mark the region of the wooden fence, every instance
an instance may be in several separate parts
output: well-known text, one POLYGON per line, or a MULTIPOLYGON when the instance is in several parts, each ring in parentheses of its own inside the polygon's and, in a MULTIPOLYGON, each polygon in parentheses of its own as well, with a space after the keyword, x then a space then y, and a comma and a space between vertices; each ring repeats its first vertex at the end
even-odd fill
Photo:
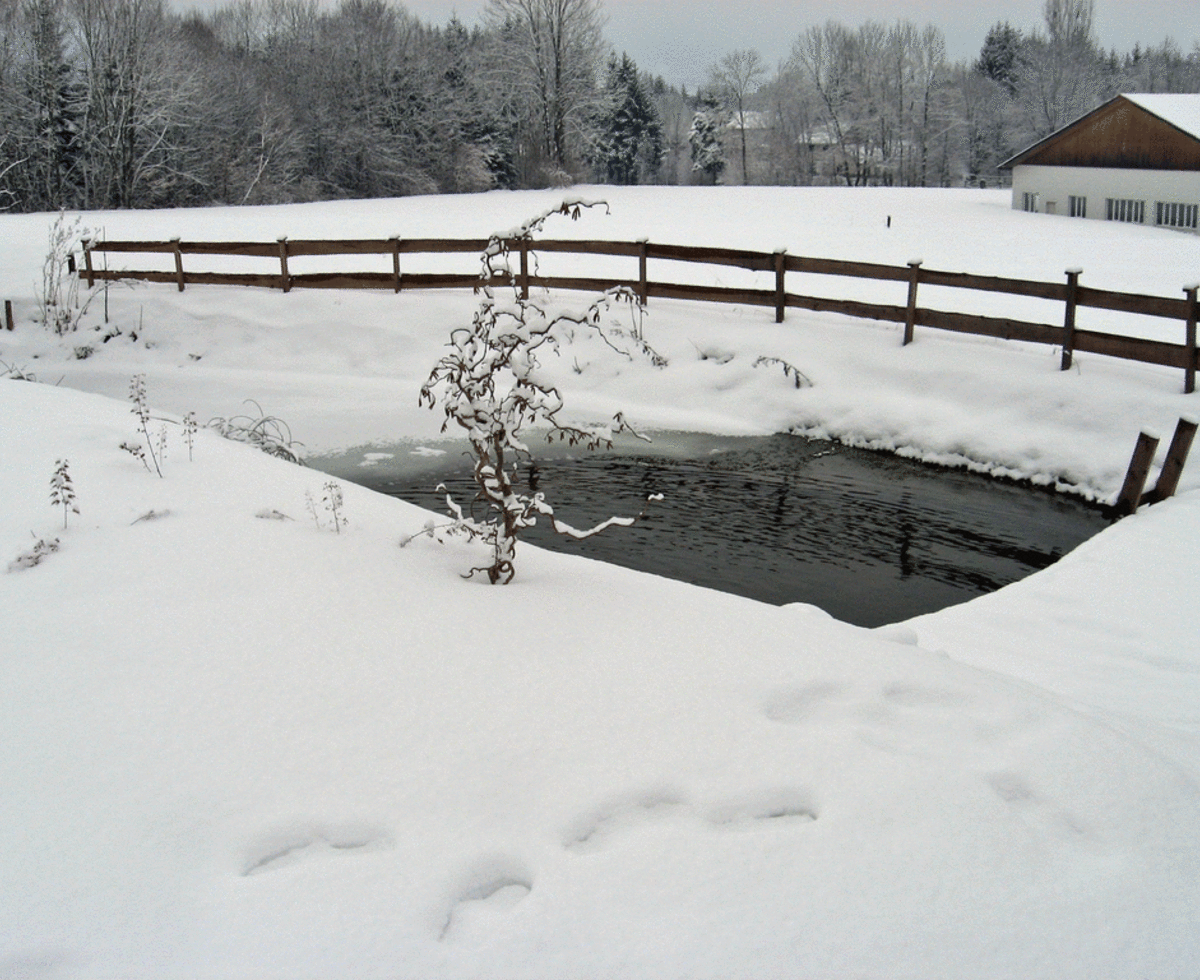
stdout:
MULTIPOLYGON (((903 344, 912 343, 915 326, 1050 345, 1062 348, 1062 370, 1070 369, 1075 351, 1089 352, 1184 370, 1184 392, 1193 393, 1199 360, 1197 351, 1198 285, 1183 287, 1184 299, 1108 291, 1080 285, 1081 269, 1066 270, 1066 282, 1042 282, 930 270, 915 260, 903 266, 797 256, 788 253, 611 241, 518 240, 510 243, 514 255, 519 255, 518 286, 527 297, 530 286, 597 292, 619 286, 631 286, 643 300, 663 298, 774 307, 776 322, 783 322, 788 307, 905 324, 903 344), (921 285, 999 293, 1059 302, 1064 306, 1061 325, 930 309, 916 304, 921 285), (906 283, 907 303, 902 306, 803 295, 787 291, 787 272, 906 283), (649 259, 731 267, 774 274, 774 289, 731 288, 649 280, 649 259), (1177 344, 1076 328, 1076 312, 1081 306, 1181 321, 1185 340, 1177 344), (637 278, 615 279, 543 276, 531 272, 531 252, 631 257, 638 262, 637 278)), ((479 285, 479 274, 402 272, 401 256, 419 254, 480 253, 489 245, 487 239, 288 240, 267 243, 85 241, 81 275, 92 287, 97 280, 135 279, 176 284, 180 292, 189 284, 220 284, 279 288, 392 289, 470 288, 479 285), (391 255, 392 272, 354 272, 290 273, 289 258, 337 255, 391 255), (278 260, 280 271, 263 274, 184 271, 184 255, 254 256, 278 260), (166 253, 174 257, 174 271, 134 271, 99 269, 93 259, 94 253, 166 253)))

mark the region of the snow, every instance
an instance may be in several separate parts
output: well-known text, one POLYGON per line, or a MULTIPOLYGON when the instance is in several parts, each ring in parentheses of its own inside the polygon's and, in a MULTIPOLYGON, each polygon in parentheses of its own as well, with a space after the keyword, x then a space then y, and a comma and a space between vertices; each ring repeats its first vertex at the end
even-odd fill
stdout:
MULTIPOLYGON (((47 383, 0 382, 0 561, 6 569, 41 540, 58 548, 0 574, 4 637, 0 691, 0 977, 1147 977, 1192 975, 1200 958, 1200 662, 1194 622, 1200 469, 1185 469, 1179 496, 1121 521, 1047 570, 982 599, 875 631, 848 626, 807 605, 776 607, 519 545, 516 582, 500 589, 460 578, 482 556, 466 544, 414 539, 429 513, 344 484, 340 534, 321 504, 326 477, 200 430, 190 461, 179 421, 262 411, 285 420, 308 453, 355 449, 363 463, 443 451, 439 414, 417 407, 417 390, 474 303, 468 292, 379 294, 156 286, 111 289, 108 326, 56 340, 31 322, 50 215, 0 216, 0 296, 14 299, 18 329, 0 333, 0 358, 47 383), (126 392, 133 374, 145 374, 153 434, 168 429, 162 480, 118 446, 142 438, 126 392), (50 504, 57 461, 67 459, 78 515, 50 504)), ((796 428, 1112 498, 1142 426, 1167 432, 1196 406, 1177 371, 1080 354, 1068 373, 1050 349, 920 330, 907 348, 896 326, 793 311, 777 326, 771 310, 652 301, 645 338, 670 364, 622 359, 586 336, 544 363, 580 424, 602 423, 620 408, 634 426, 738 434, 796 428), (811 388, 752 365, 757 356, 784 358, 813 380, 811 388)), ((1089 285, 1169 296, 1195 277, 1200 239, 1175 233, 1012 212, 1005 192, 586 188, 613 212, 548 226, 546 234, 756 248, 785 241, 791 253, 893 263, 923 253, 930 268, 1051 280, 1079 264, 1089 285)), ((550 192, 258 208, 84 215, 110 237, 199 239, 488 235, 558 203, 550 192)), ((905 283, 827 282, 829 293, 902 303, 905 283)), ((733 285, 754 275, 651 262, 651 273, 733 285)), ((980 311, 1026 318, 1013 297, 965 296, 980 311)), ((1134 318, 1081 309, 1081 326, 1115 330, 1134 318)), ((1183 325, 1148 320, 1135 329, 1178 342, 1183 325)), ((418 271, 462 267, 463 256, 420 260, 418 271)), ((579 267, 557 255, 542 257, 547 271, 579 267)))
POLYGON ((1196 138, 1200 138, 1200 99, 1195 94, 1125 94, 1123 97, 1196 138))

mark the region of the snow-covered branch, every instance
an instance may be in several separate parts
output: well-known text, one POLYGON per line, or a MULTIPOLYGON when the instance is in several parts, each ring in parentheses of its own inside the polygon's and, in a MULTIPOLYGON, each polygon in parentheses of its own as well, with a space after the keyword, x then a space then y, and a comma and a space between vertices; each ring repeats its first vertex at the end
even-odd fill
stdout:
POLYGON ((585 309, 550 314, 543 305, 526 297, 508 259, 513 241, 529 242, 551 216, 562 215, 576 219, 587 209, 608 206, 602 202, 567 200, 504 236, 493 236, 482 254, 478 305, 470 328, 457 328, 451 332, 449 350, 438 362, 420 391, 420 402, 432 409, 440 405, 445 414, 443 432, 453 423, 466 433, 475 461, 476 503, 487 509, 483 520, 468 515, 446 494, 454 530, 486 541, 493 549, 493 564, 470 572, 484 571, 492 583, 508 583, 514 576, 515 543, 523 530, 535 524, 539 515, 550 517, 556 532, 578 538, 588 537, 614 525, 628 526, 639 519, 614 517, 585 532, 559 521, 542 495, 523 493, 518 486, 518 462, 531 456, 521 432, 534 425, 549 426, 548 437, 592 449, 611 447, 614 434, 630 428, 620 412, 607 425, 586 427, 565 423, 558 417, 564 405, 561 393, 540 371, 539 353, 569 343, 571 330, 590 329, 615 351, 630 356, 607 335, 603 322, 604 313, 615 303, 641 304, 635 291, 616 288, 596 297, 585 309), (494 286, 497 281, 508 282, 512 295, 500 299, 494 286))

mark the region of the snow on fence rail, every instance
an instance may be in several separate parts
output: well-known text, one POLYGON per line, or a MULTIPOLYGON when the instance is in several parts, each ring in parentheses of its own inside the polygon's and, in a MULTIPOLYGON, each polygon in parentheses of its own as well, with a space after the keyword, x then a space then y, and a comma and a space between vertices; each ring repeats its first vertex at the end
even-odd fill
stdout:
MULTIPOLYGON (((1116 292, 1079 285, 1080 269, 1067 270, 1065 282, 1053 283, 929 270, 917 259, 903 266, 789 255, 784 251, 769 252, 637 242, 569 240, 519 240, 509 243, 520 258, 518 285, 527 296, 530 285, 569 290, 600 291, 620 286, 633 287, 643 299, 662 298, 774 307, 777 322, 783 322, 788 307, 904 324, 904 345, 912 342, 916 326, 1052 345, 1062 348, 1062 370, 1070 369, 1074 352, 1083 351, 1184 370, 1186 393, 1193 393, 1199 358, 1197 349, 1198 285, 1185 287, 1182 299, 1116 292), (1064 305, 1063 325, 921 308, 916 304, 920 285, 1001 293, 1060 302, 1064 305), (803 295, 786 290, 788 272, 907 283, 908 301, 904 306, 803 295), (1080 306, 1183 321, 1185 337, 1182 345, 1075 328, 1076 309, 1080 306), (656 281, 648 278, 649 259, 731 267, 775 274, 775 289, 737 288, 656 281), (637 257, 638 278, 610 279, 537 275, 530 272, 530 253, 534 252, 637 257)), ((400 256, 416 254, 481 253, 489 243, 487 239, 282 240, 273 243, 92 241, 84 242, 84 267, 79 273, 92 287, 96 280, 134 279, 175 283, 181 292, 187 284, 220 284, 281 288, 394 289, 470 288, 479 285, 479 274, 402 272, 400 256), (289 258, 336 255, 391 255, 392 272, 327 272, 291 274, 289 258), (249 256, 278 260, 280 272, 264 274, 184 271, 184 255, 249 256), (92 256, 96 253, 165 253, 174 256, 174 272, 96 269, 92 256)))

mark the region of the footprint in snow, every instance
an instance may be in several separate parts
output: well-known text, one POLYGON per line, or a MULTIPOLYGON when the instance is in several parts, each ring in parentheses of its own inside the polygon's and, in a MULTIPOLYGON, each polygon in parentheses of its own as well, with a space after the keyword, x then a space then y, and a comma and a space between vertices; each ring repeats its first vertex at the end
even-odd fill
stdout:
POLYGON ((493 856, 479 861, 462 877, 443 920, 438 937, 439 941, 463 941, 478 933, 490 934, 497 923, 531 893, 533 886, 533 876, 523 862, 507 857, 493 856))
POLYGON ((813 794, 804 788, 770 788, 700 808, 687 802, 681 795, 660 791, 653 791, 615 800, 582 817, 568 828, 563 837, 563 847, 577 853, 589 853, 603 849, 616 837, 653 823, 690 819, 720 830, 736 831, 809 823, 818 819, 818 808, 813 794))
POLYGON ((390 835, 382 829, 357 825, 322 826, 303 825, 279 830, 264 836, 247 849, 241 875, 247 877, 270 871, 275 871, 302 861, 319 857, 366 853, 387 849, 393 845, 390 835))
POLYGON ((843 685, 833 682, 817 682, 806 686, 781 689, 771 696, 762 706, 763 715, 770 720, 786 724, 797 724, 805 721, 818 712, 824 704, 842 699, 846 689, 843 685))

